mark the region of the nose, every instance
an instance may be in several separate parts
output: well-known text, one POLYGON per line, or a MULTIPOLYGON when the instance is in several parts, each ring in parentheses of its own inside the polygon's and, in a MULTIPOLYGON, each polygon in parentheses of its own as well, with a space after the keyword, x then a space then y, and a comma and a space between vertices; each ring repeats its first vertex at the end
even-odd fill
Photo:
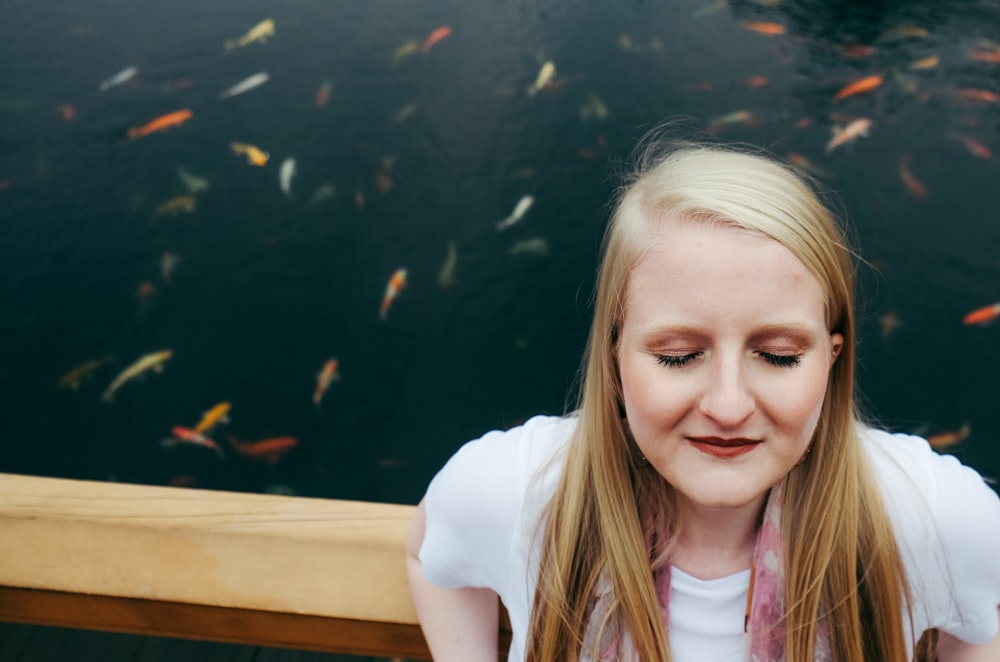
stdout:
POLYGON ((756 411, 756 402, 748 383, 742 361, 737 357, 720 359, 707 371, 706 382, 699 405, 699 411, 722 427, 733 428, 747 420, 756 411))

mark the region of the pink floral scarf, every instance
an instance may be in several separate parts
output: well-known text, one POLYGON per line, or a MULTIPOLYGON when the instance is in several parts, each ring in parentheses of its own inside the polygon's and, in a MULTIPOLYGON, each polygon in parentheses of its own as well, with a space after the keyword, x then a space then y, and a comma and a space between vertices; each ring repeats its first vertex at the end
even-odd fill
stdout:
MULTIPOLYGON (((771 489, 765 507, 763 519, 756 538, 748 601, 748 616, 745 625, 745 661, 750 662, 784 662, 785 629, 782 618, 784 611, 784 568, 781 529, 781 515, 783 503, 783 481, 771 489)), ((599 589, 585 635, 581 659, 585 662, 593 662, 589 656, 598 641, 599 661, 618 660, 622 662, 639 662, 631 638, 613 619, 601 629, 600 624, 608 621, 607 614, 615 599, 607 581, 599 589)), ((670 567, 666 566, 654 575, 665 624, 669 632, 670 567)), ((822 622, 818 625, 814 658, 815 662, 829 662, 833 660, 828 628, 822 622)))

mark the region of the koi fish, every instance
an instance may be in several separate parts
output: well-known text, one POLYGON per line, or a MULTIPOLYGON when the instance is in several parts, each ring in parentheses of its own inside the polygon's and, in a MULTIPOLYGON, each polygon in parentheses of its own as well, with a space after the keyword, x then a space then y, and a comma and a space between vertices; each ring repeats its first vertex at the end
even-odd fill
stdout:
POLYGON ((966 315, 963 319, 964 325, 983 324, 991 322, 1000 315, 1000 302, 992 304, 976 309, 966 315))
POLYGON ((73 121, 76 117, 76 111, 73 105, 67 103, 59 106, 59 110, 63 120, 67 122, 73 121))
POLYGON ((249 30, 246 34, 236 39, 227 40, 224 45, 226 50, 231 50, 238 47, 242 47, 256 41, 263 43, 270 37, 275 34, 275 22, 269 18, 262 21, 249 30))
POLYGON ((246 155, 248 164, 260 167, 265 166, 269 158, 269 153, 261 150, 254 145, 236 142, 230 142, 229 146, 236 155, 246 155))
POLYGON ((834 98, 838 100, 857 94, 872 90, 883 84, 885 78, 881 75, 871 75, 858 80, 846 86, 836 93, 834 98))
POLYGON ((528 255, 540 257, 544 257, 548 255, 549 251, 549 243, 543 238, 539 237, 518 241, 508 250, 509 254, 513 256, 522 255, 528 255))
POLYGON ((587 96, 587 100, 581 107, 579 111, 579 118, 583 121, 593 117, 600 121, 606 121, 610 115, 610 111, 602 99, 595 94, 588 92, 587 96))
POLYGON ((399 268, 392 274, 387 285, 379 310, 380 318, 384 320, 387 319, 387 315, 389 308, 402 289, 406 288, 407 282, 407 268, 399 268))
POLYGON ((939 451, 947 449, 959 444, 968 438, 971 432, 971 426, 967 421, 956 431, 946 432, 930 436, 926 439, 933 448, 939 451))
POLYGON ((1000 64, 1000 50, 995 50, 977 49, 970 52, 970 58, 977 61, 991 63, 996 63, 1000 64))
POLYGON ((916 38, 925 38, 929 36, 929 31, 923 27, 907 24, 899 25, 889 29, 886 34, 893 36, 916 38))
POLYGON ((920 70, 931 69, 937 67, 940 62, 940 57, 937 55, 933 55, 916 60, 909 65, 909 69, 920 70))
POLYGON ((127 382, 151 370, 158 373, 163 371, 163 364, 172 357, 172 350, 163 350, 145 355, 123 370, 112 382, 102 394, 101 400, 113 404, 115 392, 127 382))
POLYGON ((229 423, 230 421, 228 414, 231 409, 231 403, 224 401, 217 404, 203 414, 202 418, 199 422, 193 429, 196 433, 204 433, 219 424, 229 423))
POLYGON ((899 174, 904 184, 911 193, 918 198, 922 199, 927 197, 927 190, 924 184, 917 179, 912 173, 909 168, 909 163, 911 159, 910 155, 906 154, 900 158, 899 174))
POLYGON ((290 200, 294 200, 294 196, 291 189, 291 183, 296 171, 296 159, 288 157, 281 163, 279 174, 279 184, 281 189, 290 200))
POLYGON ((421 47, 421 53, 427 53, 436 44, 445 38, 452 34, 452 27, 445 25, 433 30, 423 43, 421 47))
POLYGON ((191 195, 179 195, 157 206, 152 213, 151 220, 154 221, 165 215, 176 215, 180 213, 193 213, 196 208, 196 198, 191 195))
POLYGON ((328 359, 317 376, 317 383, 314 391, 313 398, 314 405, 319 408, 323 397, 326 391, 332 382, 339 380, 340 376, 338 370, 339 362, 336 357, 328 359))
POLYGON ((503 231, 521 220, 526 214, 533 204, 535 198, 531 195, 524 195, 518 202, 510 215, 496 223, 496 227, 497 231, 503 231))
POLYGON ((171 251, 167 250, 161 255, 160 262, 160 275, 164 283, 169 284, 173 274, 177 266, 182 260, 179 256, 171 251))
POLYGON ((440 288, 445 289, 452 287, 454 284, 454 274, 457 263, 457 246, 455 240, 449 240, 447 244, 448 251, 445 259, 439 271, 437 280, 440 288))
POLYGON ((789 153, 787 157, 789 162, 795 167, 814 176, 823 178, 828 177, 830 173, 823 169, 817 166, 805 156, 799 153, 789 153))
POLYGON ((773 36, 785 34, 786 29, 782 24, 771 22, 741 22, 740 25, 744 28, 766 36, 773 36))
POLYGON ((269 74, 266 72, 259 72, 248 77, 219 93, 218 98, 222 100, 241 94, 264 84, 269 80, 269 74))
POLYGON ((297 437, 285 436, 249 441, 242 441, 233 435, 228 435, 229 444, 238 454, 248 459, 263 461, 272 465, 277 463, 286 453, 295 448, 298 444, 297 437))
POLYGON ((870 129, 873 123, 871 119, 867 118, 857 118, 843 128, 835 127, 833 136, 826 146, 824 151, 828 154, 838 147, 858 138, 869 135, 870 129))
POLYGON ((953 138, 959 140, 965 147, 969 153, 979 158, 986 159, 991 159, 993 154, 989 147, 968 135, 962 134, 951 134, 953 138))
POLYGON ((329 80, 324 80, 316 92, 314 101, 316 107, 324 107, 329 101, 332 88, 332 82, 329 80))
POLYGON ((879 323, 881 335, 883 339, 887 339, 896 332, 897 329, 903 325, 903 324, 898 314, 895 310, 891 309, 879 317, 879 323))
POLYGON ((101 359, 90 360, 70 370, 59 379, 58 384, 58 388, 68 388, 74 390, 78 390, 82 381, 93 376, 93 373, 102 365, 107 361, 101 359))
POLYGON ((400 108, 394 115, 391 121, 396 124, 403 122, 418 111, 419 105, 415 102, 409 102, 400 108))
POLYGON ((143 125, 128 129, 127 136, 129 139, 133 139, 145 136, 158 131, 180 125, 193 117, 192 111, 185 109, 181 109, 161 116, 143 125))
POLYGON ((134 66, 129 66, 106 79, 99 84, 99 90, 103 92, 115 86, 125 83, 135 77, 138 73, 138 68, 134 66))
POLYGON ((751 126, 759 125, 762 121, 752 112, 742 108, 741 110, 733 111, 711 119, 709 123, 709 131, 716 132, 725 125, 739 123, 751 126))
POLYGON ((536 94, 552 81, 556 72, 556 65, 550 60, 544 63, 541 67, 534 83, 528 89, 528 95, 533 96, 536 94))
POLYGON ((954 91, 955 95, 960 98, 969 101, 989 103, 996 103, 1000 102, 1000 94, 990 90, 971 88, 959 88, 954 91))
POLYGON ((180 426, 174 426, 171 430, 173 436, 165 438, 161 442, 162 446, 173 447, 180 443, 187 443, 208 448, 216 452, 220 459, 224 459, 224 454, 220 445, 206 436, 201 432, 180 426))
POLYGON ((307 209, 313 207, 321 203, 326 200, 334 197, 336 193, 336 187, 332 184, 326 183, 319 186, 312 196, 307 205, 307 209))
POLYGON ((186 190, 191 194, 196 194, 201 192, 208 191, 210 187, 207 179, 196 176, 186 170, 182 167, 177 167, 176 172, 186 190))
POLYGON ((408 40, 397 48, 394 52, 392 58, 392 63, 395 67, 401 60, 414 54, 420 49, 420 44, 415 40, 408 40))

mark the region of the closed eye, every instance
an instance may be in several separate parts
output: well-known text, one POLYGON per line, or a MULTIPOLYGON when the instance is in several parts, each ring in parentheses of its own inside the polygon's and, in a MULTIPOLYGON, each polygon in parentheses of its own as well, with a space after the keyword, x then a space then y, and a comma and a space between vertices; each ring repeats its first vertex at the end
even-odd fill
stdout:
POLYGON ((657 356, 657 362, 662 365, 668 367, 681 367, 687 364, 699 356, 700 356, 701 352, 692 353, 681 355, 675 355, 665 354, 657 356))
POLYGON ((801 357, 798 355, 782 355, 763 352, 759 352, 759 356, 771 365, 778 367, 797 367, 801 362, 801 357))

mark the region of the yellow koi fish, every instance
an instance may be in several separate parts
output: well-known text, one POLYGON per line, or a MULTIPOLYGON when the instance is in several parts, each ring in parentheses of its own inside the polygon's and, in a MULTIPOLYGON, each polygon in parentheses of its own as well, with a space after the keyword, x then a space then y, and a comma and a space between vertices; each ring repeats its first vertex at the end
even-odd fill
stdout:
POLYGON ((266 164, 269 158, 269 153, 262 150, 252 144, 248 144, 236 142, 230 142, 229 146, 236 155, 245 155, 249 164, 262 167, 266 164))
POLYGON ((114 379, 101 396, 101 400, 113 404, 115 392, 128 381, 137 377, 150 370, 157 372, 162 372, 165 361, 172 357, 172 350, 163 350, 145 355, 124 370, 114 379))
POLYGON ((445 289, 449 288, 454 285, 455 280, 454 275, 457 263, 457 246, 455 240, 449 240, 447 244, 448 251, 445 259, 438 273, 438 284, 440 288, 445 289))
POLYGON ((238 47, 242 47, 256 41, 263 43, 270 37, 275 34, 275 22, 269 18, 262 21, 249 30, 245 35, 236 39, 227 40, 225 43, 225 49, 230 50, 238 47))
POLYGON ((193 429, 196 433, 203 433, 208 431, 220 423, 229 423, 228 414, 232 405, 228 402, 220 402, 204 413, 202 419, 193 429))
POLYGON ((100 359, 94 359, 86 362, 74 368, 61 377, 58 382, 58 388, 68 388, 74 390, 78 390, 82 381, 87 378, 92 376, 97 369, 107 361, 100 359))
POLYGON ((170 199, 156 207, 152 214, 152 220, 156 220, 162 216, 167 215, 173 216, 182 213, 193 213, 196 208, 196 200, 194 196, 190 195, 181 195, 170 199))
POLYGON ((395 67, 401 60, 414 54, 419 50, 420 44, 415 40, 408 40, 398 47, 394 52, 392 58, 392 63, 395 67))
POLYGON ((544 63, 539 71, 535 82, 528 90, 529 96, 533 96, 543 89, 547 85, 551 82, 555 75, 556 69, 555 63, 550 60, 544 63))

